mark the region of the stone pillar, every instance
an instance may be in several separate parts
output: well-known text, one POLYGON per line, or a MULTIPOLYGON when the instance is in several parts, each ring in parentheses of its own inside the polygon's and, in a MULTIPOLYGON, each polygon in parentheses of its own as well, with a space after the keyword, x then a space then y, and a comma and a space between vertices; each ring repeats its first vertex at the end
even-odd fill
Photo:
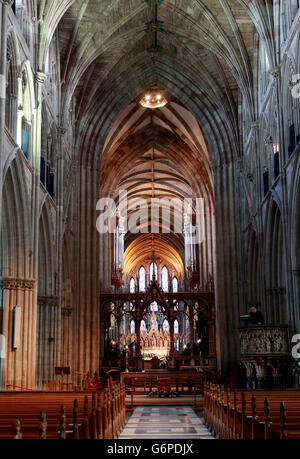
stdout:
MULTIPOLYGON (((266 291, 265 286, 266 286, 265 267, 264 237, 264 227, 263 214, 261 206, 259 205, 264 199, 262 183, 262 175, 261 154, 259 144, 259 121, 256 121, 251 124, 252 134, 254 145, 254 150, 256 161, 256 175, 255 179, 257 200, 254 204, 255 210, 257 210, 257 222, 258 232, 257 236, 259 256, 259 262, 261 271, 262 285, 260 285, 260 298, 263 311, 266 311, 267 305, 266 291)), ((247 294, 247 301, 251 300, 249 299, 247 294)))
POLYGON ((17 113, 17 117, 16 138, 17 143, 19 147, 20 149, 22 145, 22 120, 24 113, 23 109, 20 108, 22 107, 18 107, 17 113))
POLYGON ((117 344, 118 346, 117 353, 119 359, 121 355, 121 314, 119 310, 118 309, 117 316, 117 344))
POLYGON ((142 320, 141 316, 141 312, 139 309, 137 312, 136 328, 137 346, 136 354, 138 370, 142 370, 142 366, 143 362, 142 363, 141 346, 140 342, 141 338, 140 333, 141 320, 142 320))
POLYGON ((240 290, 241 281, 240 277, 242 271, 239 260, 239 254, 241 250, 239 238, 240 236, 240 230, 239 212, 237 206, 237 201, 240 195, 240 170, 237 164, 230 163, 226 163, 214 168, 215 190, 216 228, 216 268, 214 277, 216 285, 216 339, 218 363, 218 371, 223 372, 229 370, 234 363, 238 363, 239 359, 239 336, 238 331, 239 325, 240 307, 242 300, 242 293, 240 290))
POLYGON ((66 307, 61 309, 62 322, 61 347, 61 366, 67 366, 71 364, 71 360, 72 338, 71 333, 72 327, 71 329, 72 307, 66 307))
MULTIPOLYGON (((63 248, 63 229, 64 207, 64 158, 63 137, 67 130, 61 126, 58 129, 58 145, 57 168, 56 194, 55 199, 57 207, 56 216, 56 264, 57 268, 56 272, 55 295, 61 299, 62 295, 62 268, 63 254, 62 256, 63 248)), ((56 327, 60 336, 61 333, 62 319, 60 311, 57 317, 56 327)), ((71 326, 70 320, 66 322, 64 319, 64 325, 71 326)), ((60 355, 60 343, 57 350, 58 351, 58 355, 60 355)), ((67 333, 70 333, 69 329, 67 333)), ((60 303, 59 307, 61 307, 60 303)))
POLYGON ((299 312, 295 307, 294 303, 293 290, 292 265, 291 250, 291 243, 289 237, 289 202, 287 178, 285 169, 286 157, 286 149, 284 133, 284 116, 281 85, 282 87, 281 72, 281 67, 276 67, 270 71, 270 72, 274 80, 274 86, 276 101, 276 106, 278 115, 277 119, 278 124, 279 146, 280 170, 282 207, 281 211, 284 245, 285 249, 284 254, 286 258, 286 304, 287 312, 285 320, 289 317, 290 324, 293 330, 296 331, 296 327, 299 322, 299 312))
POLYGON ((190 310, 189 319, 189 332, 190 340, 191 356, 193 359, 194 355, 194 314, 193 307, 191 306, 189 310, 190 310))
MULTIPOLYGON (((66 129, 62 127, 58 127, 58 147, 57 168, 57 172, 56 195, 55 200, 57 207, 56 221, 57 247, 57 262, 58 266, 62 266, 62 251, 63 229, 63 222, 64 200, 64 158, 63 137, 66 133, 66 129)), ((58 270, 57 281, 57 295, 60 295, 61 287, 61 270, 58 270)))
POLYGON ((169 318, 170 336, 170 358, 173 358, 174 356, 175 351, 174 348, 174 311, 173 306, 170 306, 169 314, 169 318))
POLYGON ((0 289, 2 304, 2 308, 0 317, 1 329, 1 333, 5 337, 6 351, 2 364, 2 390, 19 390, 10 386, 17 386, 35 390, 36 345, 36 283, 35 279, 5 278, 0 281, 0 289), (18 326, 15 317, 15 308, 20 307, 19 324, 18 326))
MULTIPOLYGON (((60 357, 60 366, 68 366, 72 367, 72 338, 73 340, 72 333, 72 307, 61 308, 61 334, 60 357)), ((73 382, 74 385, 76 382, 75 378, 71 376, 67 376, 67 383, 73 382)))
POLYGON ((31 261, 32 265, 31 266, 33 277, 38 278, 38 254, 39 232, 39 200, 40 178, 40 169, 41 147, 41 137, 42 115, 42 90, 46 75, 40 72, 35 75, 36 91, 36 107, 33 125, 32 140, 33 138, 32 151, 32 155, 33 177, 31 203, 31 212, 32 248, 33 255, 31 261))
MULTIPOLYGON (((300 268, 295 267, 292 271, 294 288, 294 297, 295 307, 298 307, 299 309, 300 293, 300 268)), ((296 330, 298 327, 298 331, 299 329, 300 324, 298 318, 298 322, 296 324, 296 330)))
POLYGON ((208 321, 209 337, 209 356, 211 356, 215 355, 216 351, 215 346, 215 312, 214 307, 212 307, 211 316, 210 320, 208 321))
MULTIPOLYGON (((8 15, 8 9, 12 2, 11 0, 1 0, 0 3, 0 234, 2 229, 2 204, 3 182, 3 154, 5 130, 6 104, 6 84, 7 62, 7 43, 8 15)), ((2 259, 1 246, 0 248, 0 259, 2 259)))
POLYGON ((101 313, 100 322, 100 350, 99 348, 100 355, 100 359, 103 359, 104 357, 104 347, 105 343, 104 342, 105 338, 105 334, 104 319, 102 314, 101 313))
MULTIPOLYGON (((94 373, 99 370, 100 326, 100 318, 102 313, 100 309, 100 273, 99 258, 103 256, 103 261, 107 260, 100 249, 100 236, 96 227, 98 213, 96 209, 99 193, 99 171, 83 165, 78 165, 74 171, 74 183, 78 184, 73 189, 73 208, 74 248, 74 264, 73 271, 74 275, 73 310, 73 371, 94 373)), ((106 244, 108 238, 104 238, 104 253, 106 254, 106 244)))
POLYGON ((37 389, 45 390, 45 383, 56 380, 55 371, 55 366, 59 366, 59 357, 60 331, 57 324, 60 317, 59 298, 50 296, 39 296, 38 301, 37 346, 36 384, 37 389))

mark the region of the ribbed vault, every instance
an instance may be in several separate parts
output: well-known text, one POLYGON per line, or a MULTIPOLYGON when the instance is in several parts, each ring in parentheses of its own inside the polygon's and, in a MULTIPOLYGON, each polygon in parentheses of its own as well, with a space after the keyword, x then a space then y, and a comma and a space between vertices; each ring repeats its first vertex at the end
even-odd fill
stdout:
POLYGON ((159 42, 163 49, 163 54, 153 57, 147 51, 153 40, 152 34, 145 31, 145 23, 151 20, 153 11, 144 0, 116 0, 112 1, 76 0, 64 16, 59 26, 60 53, 64 64, 62 70, 64 110, 66 118, 73 94, 77 97, 76 111, 79 161, 100 168, 101 154, 112 123, 116 121, 123 110, 150 85, 157 84, 168 90, 177 103, 188 108, 200 124, 209 144, 213 162, 217 165, 239 155, 238 147, 237 108, 239 88, 248 106, 250 117, 255 118, 255 107, 252 98, 252 78, 251 60, 253 56, 253 40, 256 22, 263 11, 257 11, 253 5, 240 0, 180 0, 164 0, 159 7, 159 18, 163 23, 163 32, 159 33, 159 42))
POLYGON ((154 236, 150 234, 143 235, 134 240, 129 246, 125 252, 124 263, 124 274, 129 276, 132 272, 136 272, 141 266, 146 266, 150 264, 153 252, 158 255, 159 253, 159 262, 162 268, 165 264, 168 268, 171 267, 175 276, 184 276, 184 267, 182 259, 174 245, 171 245, 166 238, 161 235, 154 236))
MULTIPOLYGON (((183 217, 186 210, 186 206, 189 202, 195 215, 197 199, 202 198, 208 220, 214 212, 213 176, 210 156, 203 134, 196 120, 189 111, 172 100, 165 108, 153 110, 143 108, 135 101, 124 110, 113 125, 106 139, 102 155, 100 182, 100 198, 112 197, 123 216, 127 214, 128 222, 137 209, 147 209, 139 223, 140 232, 163 234, 164 238, 177 252, 177 257, 184 259, 183 217), (153 216, 153 202, 159 202, 160 210, 153 216), (119 201, 125 191, 128 199, 119 201)), ((135 247, 135 239, 139 238, 139 233, 132 233, 130 226, 125 238, 125 246, 135 247)), ((139 253, 147 252, 148 248, 142 249, 141 242, 138 247, 139 253)), ((177 261, 175 269, 183 272, 177 261)), ((143 243, 148 244, 148 238, 142 238, 143 243)), ((129 268, 132 269, 132 261, 129 268)))

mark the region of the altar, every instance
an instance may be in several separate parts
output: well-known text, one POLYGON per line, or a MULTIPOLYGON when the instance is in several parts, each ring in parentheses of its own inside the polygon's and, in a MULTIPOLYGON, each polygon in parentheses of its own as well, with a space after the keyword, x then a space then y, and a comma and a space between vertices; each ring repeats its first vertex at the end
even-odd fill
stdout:
MULTIPOLYGON (((145 321, 142 321, 140 331, 140 346, 142 358, 144 362, 144 368, 153 368, 149 363, 157 359, 161 363, 166 363, 170 353, 170 332, 168 320, 166 320, 158 327, 157 314, 153 311, 150 318, 150 329, 148 329, 145 321)), ((121 340, 123 346, 130 344, 135 344, 137 339, 135 331, 133 329, 126 335, 122 335, 121 340)))

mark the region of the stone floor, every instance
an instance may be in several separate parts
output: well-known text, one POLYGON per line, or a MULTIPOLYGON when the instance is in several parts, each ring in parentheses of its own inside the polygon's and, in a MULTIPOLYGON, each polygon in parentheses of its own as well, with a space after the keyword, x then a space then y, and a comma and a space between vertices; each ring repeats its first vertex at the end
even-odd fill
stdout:
POLYGON ((195 413, 192 408, 187 406, 181 407, 160 406, 154 407, 139 406, 135 410, 129 420, 119 438, 122 439, 213 439, 213 437, 203 424, 202 418, 195 413))

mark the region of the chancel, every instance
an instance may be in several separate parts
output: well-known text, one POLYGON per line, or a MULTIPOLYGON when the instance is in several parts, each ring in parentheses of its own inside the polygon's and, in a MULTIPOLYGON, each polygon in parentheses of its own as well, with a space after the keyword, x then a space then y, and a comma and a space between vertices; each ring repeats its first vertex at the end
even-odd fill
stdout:
POLYGON ((300 0, 92 0, 0 0, 0 438, 123 439, 300 438, 300 192, 300 0))

